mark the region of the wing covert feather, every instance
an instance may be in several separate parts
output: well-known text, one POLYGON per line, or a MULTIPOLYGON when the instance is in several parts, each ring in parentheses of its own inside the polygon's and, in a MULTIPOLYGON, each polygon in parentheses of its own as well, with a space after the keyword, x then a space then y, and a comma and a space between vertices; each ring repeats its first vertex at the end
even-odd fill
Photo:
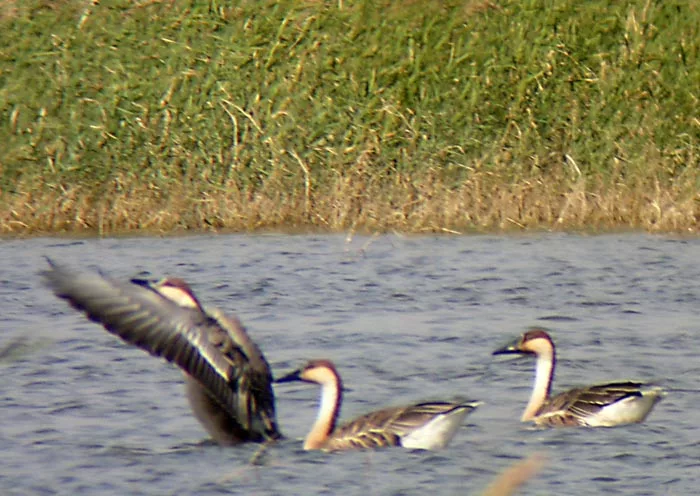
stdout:
POLYGON ((391 446, 400 446, 402 437, 406 436, 416 429, 429 422, 437 416, 447 414, 459 408, 464 408, 469 406, 445 402, 428 402, 404 407, 390 407, 361 416, 335 430, 328 444, 327 449, 367 448, 391 446))
POLYGON ((237 414, 234 406, 236 394, 235 387, 240 370, 247 360, 241 350, 232 346, 227 355, 222 354, 208 339, 206 331, 217 323, 201 311, 183 308, 144 287, 109 279, 99 274, 75 272, 52 263, 52 269, 42 272, 48 284, 57 296, 69 302, 72 307, 86 314, 89 319, 102 325, 111 333, 116 335, 126 342, 174 363, 205 386, 230 414, 237 414))

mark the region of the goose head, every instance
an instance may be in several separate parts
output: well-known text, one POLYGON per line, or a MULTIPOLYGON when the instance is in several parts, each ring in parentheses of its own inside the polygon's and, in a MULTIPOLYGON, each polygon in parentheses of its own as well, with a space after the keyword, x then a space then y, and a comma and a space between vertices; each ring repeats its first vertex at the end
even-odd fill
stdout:
POLYGON ((283 383, 297 381, 312 383, 323 385, 332 384, 340 384, 339 376, 333 363, 329 360, 321 359, 319 360, 312 360, 308 362, 302 367, 289 373, 282 377, 275 380, 276 383, 283 383))
POLYGON ((534 328, 529 330, 510 343, 494 351, 492 355, 510 354, 533 355, 543 356, 544 355, 553 354, 554 346, 553 342, 548 332, 541 328, 534 328))
POLYGON ((140 279, 132 279, 131 282, 137 285, 144 286, 154 291, 164 298, 184 308, 202 308, 201 304, 188 284, 183 279, 177 278, 165 278, 156 282, 140 279))

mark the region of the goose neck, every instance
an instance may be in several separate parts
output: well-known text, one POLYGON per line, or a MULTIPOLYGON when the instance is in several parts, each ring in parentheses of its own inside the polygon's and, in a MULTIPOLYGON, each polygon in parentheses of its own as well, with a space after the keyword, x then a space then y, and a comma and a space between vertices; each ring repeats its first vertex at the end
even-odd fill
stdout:
POLYGON ((321 384, 320 403, 318 414, 315 422, 305 440, 304 449, 318 449, 323 447, 335 429, 342 401, 342 384, 340 379, 336 373, 334 373, 332 379, 321 384))
POLYGON ((522 416, 522 421, 532 420, 550 397, 556 360, 553 346, 548 349, 538 351, 537 356, 535 376, 532 393, 530 400, 522 416))

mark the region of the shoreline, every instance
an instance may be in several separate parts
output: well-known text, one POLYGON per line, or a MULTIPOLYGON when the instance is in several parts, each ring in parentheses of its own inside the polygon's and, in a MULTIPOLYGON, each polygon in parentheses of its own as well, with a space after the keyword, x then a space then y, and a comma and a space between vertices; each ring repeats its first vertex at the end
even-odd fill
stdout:
POLYGON ((113 192, 96 197, 90 189, 42 190, 40 186, 25 186, 35 195, 20 195, 14 204, 1 203, 0 236, 70 235, 117 236, 147 233, 160 235, 217 232, 273 232, 374 233, 397 232, 405 234, 519 233, 532 230, 595 233, 629 231, 691 235, 700 232, 700 197, 693 187, 700 178, 699 172, 684 183, 664 187, 654 181, 653 196, 648 193, 649 187, 644 181, 633 189, 626 184, 553 177, 544 181, 540 178, 505 186, 501 178, 490 175, 476 175, 458 185, 435 177, 423 178, 414 174, 394 177, 391 181, 368 177, 360 181, 340 177, 338 181, 308 188, 293 181, 247 191, 231 186, 214 195, 196 183, 186 184, 166 195, 154 195, 147 186, 132 185, 125 193, 113 192))

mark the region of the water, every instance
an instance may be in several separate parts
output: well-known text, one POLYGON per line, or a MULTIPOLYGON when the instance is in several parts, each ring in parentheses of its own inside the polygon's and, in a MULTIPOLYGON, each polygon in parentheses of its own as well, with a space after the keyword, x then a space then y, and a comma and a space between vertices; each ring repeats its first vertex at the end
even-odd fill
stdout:
POLYGON ((544 234, 527 236, 403 237, 393 235, 347 240, 342 236, 240 235, 89 240, 41 239, 0 241, 0 299, 2 303, 0 353, 0 494, 331 494, 478 494, 498 471, 530 453, 544 453, 549 460, 543 471, 523 489, 522 494, 564 494, 695 495, 700 477, 699 350, 700 240, 636 235, 581 236, 544 234), (265 452, 251 465, 257 445, 226 449, 202 443, 206 435, 189 413, 178 369, 125 344, 77 314, 42 286, 36 271, 45 266, 44 255, 75 267, 100 268, 115 277, 176 275, 188 279, 202 300, 239 314, 279 375, 300 365, 308 358, 332 358, 348 387, 341 417, 346 419, 383 406, 459 396, 484 401, 445 451, 430 453, 396 449, 334 454, 301 451, 301 440, 316 415, 317 388, 303 384, 281 384, 276 390, 280 423, 289 440, 265 452), (529 360, 503 361, 489 353, 534 324, 551 328, 560 354, 554 392, 576 385, 630 378, 656 382, 671 390, 644 424, 608 429, 531 430, 517 422, 529 396, 534 364, 529 360))

